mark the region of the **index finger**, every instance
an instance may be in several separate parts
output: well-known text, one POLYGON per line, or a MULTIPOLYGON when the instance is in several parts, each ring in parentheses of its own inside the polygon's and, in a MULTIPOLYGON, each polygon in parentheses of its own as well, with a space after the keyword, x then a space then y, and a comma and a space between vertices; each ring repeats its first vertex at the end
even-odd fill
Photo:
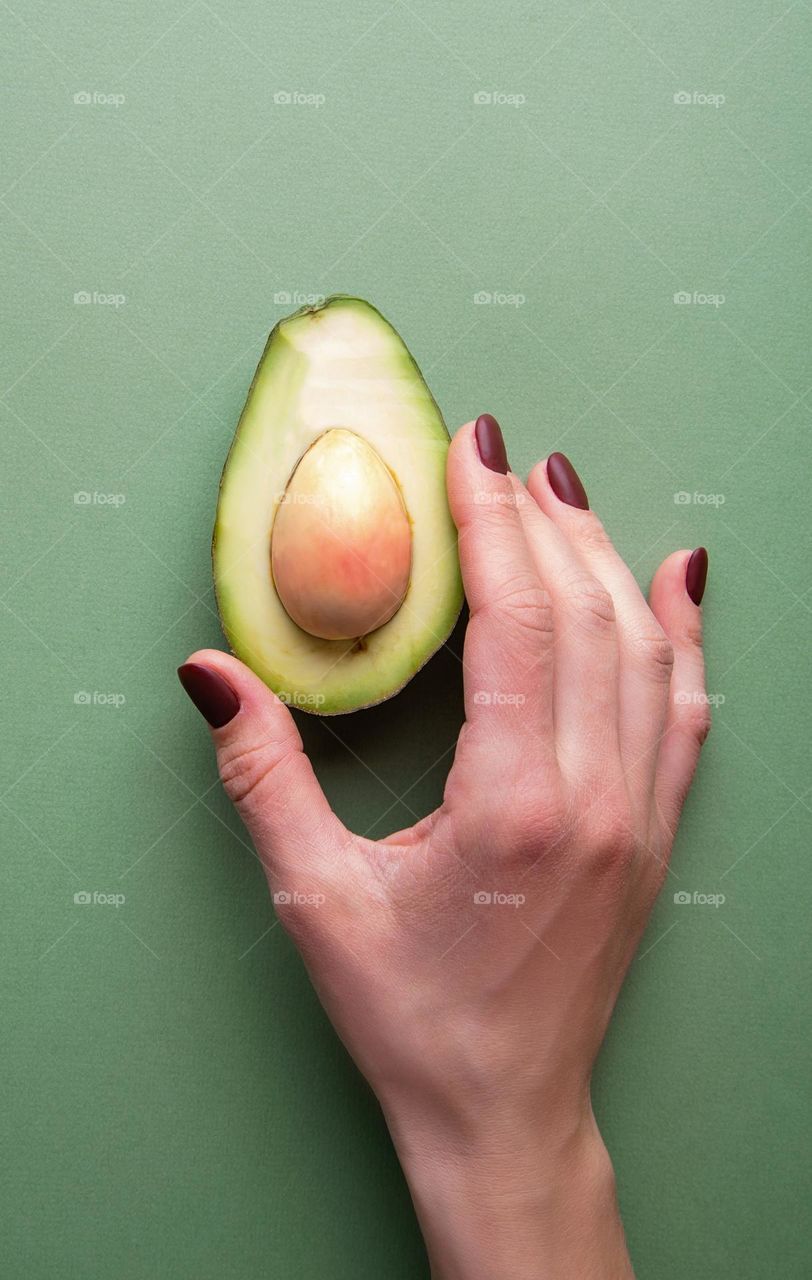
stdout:
POLYGON ((471 615, 464 650, 466 720, 473 725, 484 725, 492 732, 503 732, 552 743, 552 616, 549 598, 541 583, 525 535, 518 507, 524 499, 523 486, 511 475, 498 422, 488 414, 462 427, 453 439, 448 457, 447 483, 450 508, 459 533, 459 551, 463 581, 471 615))

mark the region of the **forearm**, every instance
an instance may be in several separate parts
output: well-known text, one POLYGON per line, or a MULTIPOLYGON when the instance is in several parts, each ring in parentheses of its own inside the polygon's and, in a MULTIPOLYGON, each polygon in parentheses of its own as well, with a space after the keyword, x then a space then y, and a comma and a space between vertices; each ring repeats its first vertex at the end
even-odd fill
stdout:
POLYGON ((557 1141, 524 1132, 511 1140, 487 1135, 490 1125, 484 1124, 482 1135, 452 1133, 441 1128, 429 1132, 423 1122, 400 1115, 388 1118, 428 1250, 433 1280, 634 1280, 616 1200, 614 1173, 605 1147, 593 1122, 557 1141))

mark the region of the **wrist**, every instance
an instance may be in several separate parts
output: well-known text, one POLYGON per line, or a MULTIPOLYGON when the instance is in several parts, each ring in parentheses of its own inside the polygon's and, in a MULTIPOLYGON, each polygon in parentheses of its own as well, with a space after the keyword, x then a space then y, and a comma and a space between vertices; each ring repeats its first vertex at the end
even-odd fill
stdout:
POLYGON ((588 1104, 581 1115, 565 1117, 561 1114, 538 1126, 505 1124, 495 1115, 461 1122, 414 1112, 387 1113, 387 1119, 410 1189, 429 1253, 432 1280, 576 1280, 630 1280, 633 1276, 616 1201, 614 1171, 588 1104))

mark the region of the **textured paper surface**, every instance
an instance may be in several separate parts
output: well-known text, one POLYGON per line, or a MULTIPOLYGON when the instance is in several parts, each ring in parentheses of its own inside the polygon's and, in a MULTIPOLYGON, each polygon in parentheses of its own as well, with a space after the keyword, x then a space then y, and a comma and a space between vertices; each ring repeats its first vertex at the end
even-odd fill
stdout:
MULTIPOLYGON (((413 1280, 428 1273, 406 1191, 373 1101, 336 1041, 272 912, 259 868, 217 784, 209 742, 173 671, 195 646, 221 643, 210 585, 209 542, 219 471, 267 330, 304 295, 346 291, 369 297, 404 335, 452 427, 485 410, 502 420, 516 471, 562 447, 642 583, 673 547, 709 546, 708 688, 720 705, 667 883, 627 985, 597 1074, 596 1105, 617 1166, 624 1214, 638 1274, 663 1280, 808 1276, 812 1259, 799 1238, 808 1192, 805 1029, 809 1012, 808 622, 809 286, 808 7, 777 0, 517 4, 241 3, 140 0, 127 5, 33 3, 0 7, 5 97, 0 248, 6 325, 0 355, 3 461, 2 626, 11 668, 4 687, 5 882, 1 1217, 9 1277, 413 1280), (725 894, 721 907, 674 902, 674 893, 725 894), (124 902, 74 902, 74 894, 124 895, 124 902)), ((353 828, 382 835, 429 811, 439 799, 461 713, 459 661, 446 651, 391 705, 303 732, 331 800, 353 828)))

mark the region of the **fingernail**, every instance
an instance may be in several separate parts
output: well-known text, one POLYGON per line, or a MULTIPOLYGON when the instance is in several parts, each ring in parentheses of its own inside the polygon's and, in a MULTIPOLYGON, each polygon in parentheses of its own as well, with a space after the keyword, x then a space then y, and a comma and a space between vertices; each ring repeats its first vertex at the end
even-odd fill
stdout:
POLYGON ((698 606, 701 602, 704 594, 708 570, 708 551, 703 547, 699 547, 692 552, 687 563, 685 581, 686 591, 693 603, 698 606))
POLYGON ((547 460, 547 474, 550 485, 558 499, 567 504, 585 510, 589 510, 589 501, 582 483, 577 473, 566 456, 559 452, 554 452, 547 460))
POLYGON ((186 663, 178 668, 178 676, 183 687, 193 703, 212 728, 220 728, 230 722, 240 709, 240 702, 235 692, 223 677, 208 667, 194 663, 186 663))
POLYGON ((502 432, 497 420, 491 414, 483 414, 477 420, 475 426, 475 437, 480 458, 483 464, 493 471, 503 474, 507 474, 509 467, 502 432))

